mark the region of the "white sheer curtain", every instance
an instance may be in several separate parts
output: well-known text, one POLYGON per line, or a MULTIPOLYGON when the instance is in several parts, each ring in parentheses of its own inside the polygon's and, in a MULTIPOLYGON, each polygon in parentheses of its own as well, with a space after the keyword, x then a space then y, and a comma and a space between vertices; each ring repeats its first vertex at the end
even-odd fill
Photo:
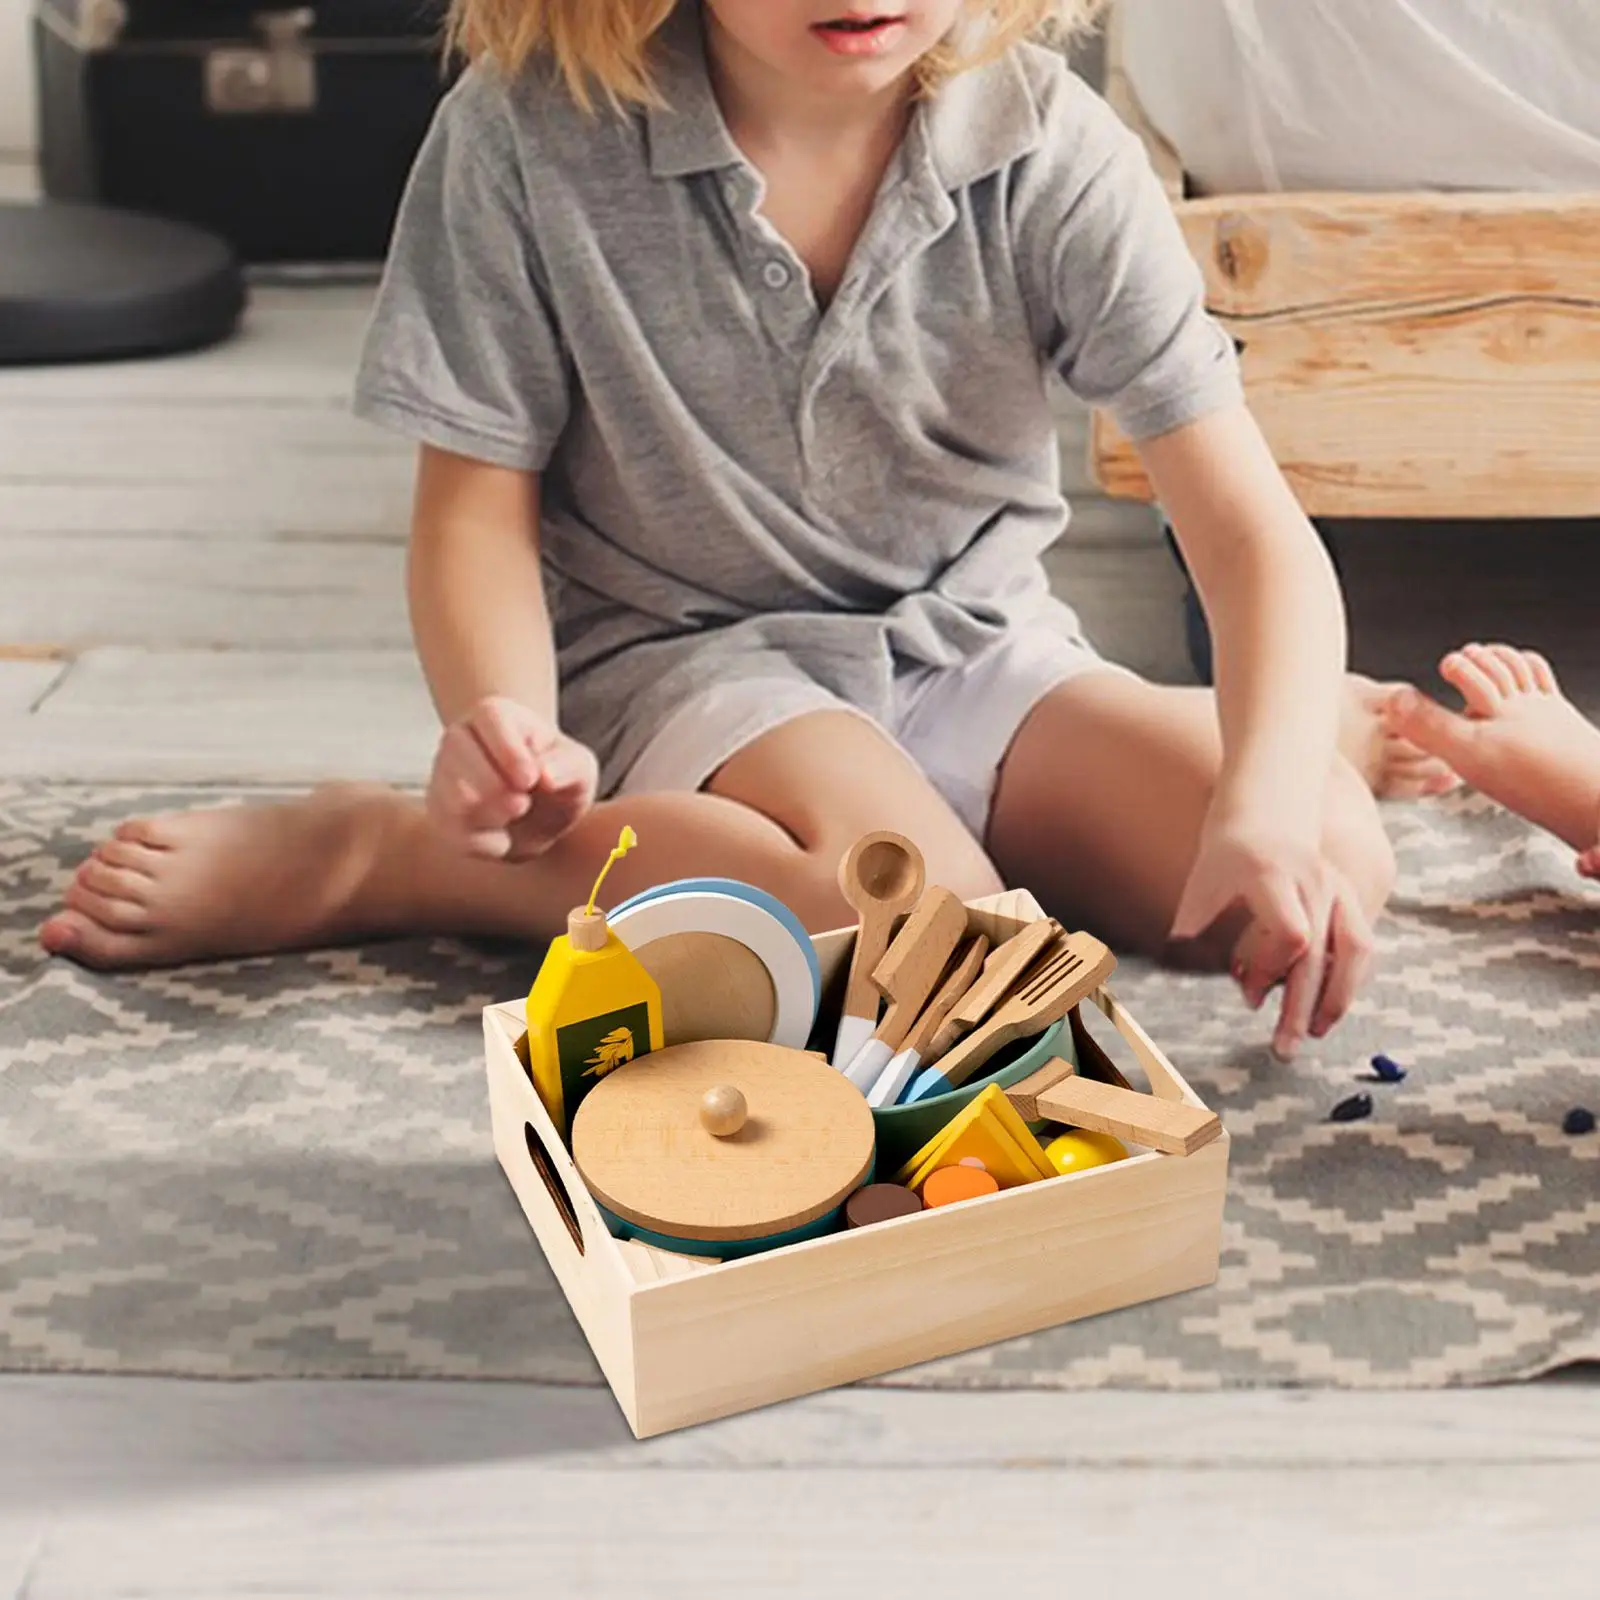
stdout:
POLYGON ((1600 0, 1116 0, 1123 14, 1125 70, 1151 121, 1177 149, 1187 169, 1206 192, 1245 192, 1276 189, 1450 189, 1600 191, 1600 0))

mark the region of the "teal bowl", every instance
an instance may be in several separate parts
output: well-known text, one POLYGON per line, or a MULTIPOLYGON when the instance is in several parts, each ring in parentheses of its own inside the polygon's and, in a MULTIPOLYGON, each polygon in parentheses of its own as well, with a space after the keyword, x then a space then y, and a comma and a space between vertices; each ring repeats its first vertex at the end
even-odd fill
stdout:
POLYGON ((1042 1034, 1019 1041, 1000 1052, 983 1076, 950 1093, 917 1102, 874 1110, 878 1171, 887 1181, 941 1129, 991 1083, 1007 1089, 1029 1077, 1051 1059, 1059 1057, 1076 1065, 1073 1041, 1068 1021, 1065 1017, 1042 1034))
MULTIPOLYGON (((721 1260, 735 1260, 820 1237, 837 1231, 843 1219, 845 1201, 812 1222, 784 1232, 736 1241, 706 1241, 661 1234, 627 1221, 596 1200, 596 1206, 612 1235, 619 1239, 636 1241, 678 1254, 711 1257, 721 1260)), ((874 1181, 876 1167, 875 1161, 862 1181, 864 1185, 874 1181)))

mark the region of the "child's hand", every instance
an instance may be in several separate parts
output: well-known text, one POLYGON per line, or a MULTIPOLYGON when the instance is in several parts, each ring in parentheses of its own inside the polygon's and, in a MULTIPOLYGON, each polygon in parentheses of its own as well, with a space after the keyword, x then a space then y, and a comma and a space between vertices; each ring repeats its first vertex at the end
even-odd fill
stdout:
POLYGON ((1282 982, 1285 992, 1272 1047, 1281 1058, 1290 1059, 1306 1034, 1320 1039, 1343 1017, 1367 977, 1374 945, 1372 932, 1352 885, 1317 851, 1296 838, 1208 823, 1173 925, 1173 940, 1197 938, 1228 912, 1242 905, 1250 918, 1234 948, 1232 971, 1252 1008, 1260 1008, 1273 987, 1282 982))
POLYGON ((446 730, 441 739, 425 801, 434 824, 471 854, 507 860, 527 859, 548 849, 589 809, 595 794, 598 766, 591 751, 564 735, 552 721, 505 697, 488 697, 446 730))

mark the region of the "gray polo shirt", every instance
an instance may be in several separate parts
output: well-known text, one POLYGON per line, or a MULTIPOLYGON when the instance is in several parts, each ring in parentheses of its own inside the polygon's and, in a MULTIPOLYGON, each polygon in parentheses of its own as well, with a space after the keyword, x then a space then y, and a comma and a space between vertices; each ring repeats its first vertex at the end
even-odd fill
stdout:
POLYGON ((897 669, 961 664, 1013 628, 1042 627, 1077 636, 1077 618, 1048 591, 1040 557, 1066 526, 1048 384, 1061 380, 1143 439, 1241 399, 1232 344, 1203 311, 1200 277, 1137 141, 1055 53, 1031 46, 949 82, 918 108, 834 300, 819 308, 801 260, 759 214, 763 180, 730 139, 708 80, 696 3, 687 0, 658 39, 658 78, 670 109, 586 117, 542 69, 509 84, 474 69, 449 94, 420 153, 398 222, 357 382, 358 413, 460 455, 542 474, 544 572, 557 635, 563 726, 600 756, 604 790, 615 787, 667 715, 723 679, 809 679, 884 720, 897 669))

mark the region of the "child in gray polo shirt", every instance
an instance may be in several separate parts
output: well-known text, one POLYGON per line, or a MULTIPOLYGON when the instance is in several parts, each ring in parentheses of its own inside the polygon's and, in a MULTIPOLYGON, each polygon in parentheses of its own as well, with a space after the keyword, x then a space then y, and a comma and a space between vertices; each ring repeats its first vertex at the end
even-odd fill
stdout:
POLYGON ((1357 992, 1394 869, 1371 791, 1380 770, 1417 788, 1441 781, 1378 731, 1376 687, 1342 683, 1345 619, 1328 562, 1244 410, 1233 347, 1204 311, 1201 279, 1138 144, 1056 54, 1025 37, 1047 21, 1083 21, 1093 0, 901 0, 885 11, 819 0, 457 0, 456 35, 478 59, 446 100, 414 168, 359 372, 358 410, 420 445, 409 578, 416 639, 444 730, 424 806, 390 791, 338 786, 291 806, 129 823, 86 864, 45 943, 96 965, 135 964, 424 928, 546 937, 560 930, 626 821, 642 843, 612 874, 618 894, 681 875, 732 875, 776 892, 814 929, 847 921, 834 874, 851 841, 884 826, 914 837, 935 881, 969 898, 1026 883, 1055 914, 1127 948, 1231 967, 1255 1005, 1282 982, 1281 1050, 1335 1022, 1357 992), (1156 687, 1102 661, 1046 581, 1040 557, 1066 528, 1049 391, 1057 381, 1112 413, 1138 446, 1180 537, 1216 636, 1218 692, 1156 687))

